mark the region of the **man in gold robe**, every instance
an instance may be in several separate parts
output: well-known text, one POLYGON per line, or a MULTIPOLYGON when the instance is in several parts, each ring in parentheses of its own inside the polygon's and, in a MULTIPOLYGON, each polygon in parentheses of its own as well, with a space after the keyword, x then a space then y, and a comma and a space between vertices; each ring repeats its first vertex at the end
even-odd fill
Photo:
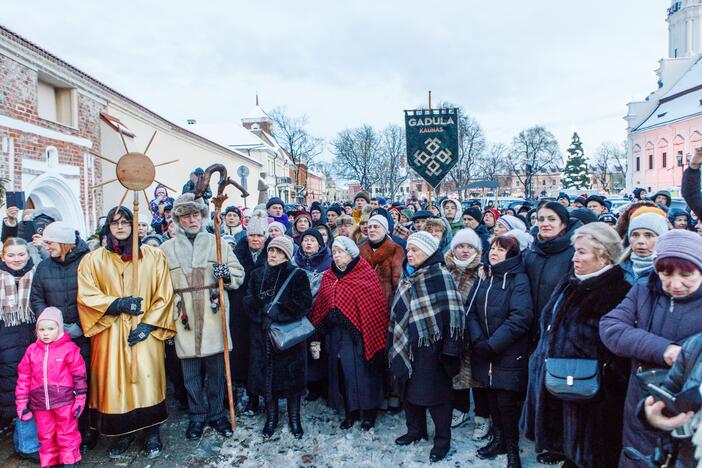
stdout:
POLYGON ((167 419, 164 341, 176 335, 173 314, 173 292, 166 257, 160 250, 146 245, 140 245, 138 271, 138 295, 132 296, 134 283, 132 259, 132 214, 128 209, 115 207, 107 214, 107 245, 83 257, 78 270, 78 311, 84 334, 91 339, 91 359, 89 393, 90 425, 103 435, 115 437, 109 451, 110 458, 118 458, 127 451, 136 431, 145 429, 145 455, 150 458, 158 457, 162 449, 158 427, 167 419), (136 356, 136 379, 131 375, 132 349, 136 356), (139 323, 135 330, 130 329, 133 316, 139 323))

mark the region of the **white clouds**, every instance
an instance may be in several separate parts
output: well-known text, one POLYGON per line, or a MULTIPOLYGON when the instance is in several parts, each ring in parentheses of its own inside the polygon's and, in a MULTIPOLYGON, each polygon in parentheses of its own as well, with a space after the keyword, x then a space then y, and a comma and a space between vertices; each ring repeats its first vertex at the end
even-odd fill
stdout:
POLYGON ((329 140, 344 127, 369 123, 380 126, 402 122, 402 110, 424 103, 429 88, 436 98, 461 104, 482 123, 490 139, 508 142, 520 130, 535 124, 545 124, 554 132, 565 150, 570 140, 570 126, 579 128, 587 153, 604 140, 623 140, 626 102, 642 98, 655 88, 654 67, 666 50, 665 4, 633 0, 576 2, 552 0, 484 2, 369 1, 340 2, 316 1, 121 2, 117 5, 100 2, 66 2, 4 0, 0 22, 167 117, 180 122, 189 117, 210 121, 235 121, 253 105, 254 92, 259 91, 265 108, 286 105, 291 112, 309 114, 313 131, 329 140))

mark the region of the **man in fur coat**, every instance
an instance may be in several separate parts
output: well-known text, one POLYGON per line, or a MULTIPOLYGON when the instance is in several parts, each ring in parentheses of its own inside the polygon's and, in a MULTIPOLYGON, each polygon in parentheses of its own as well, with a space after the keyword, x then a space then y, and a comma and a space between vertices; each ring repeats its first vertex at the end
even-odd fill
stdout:
MULTIPOLYGON (((206 422, 225 437, 231 437, 230 423, 225 415, 223 397, 225 389, 224 348, 219 305, 218 279, 222 278, 226 289, 240 288, 244 278, 244 270, 228 243, 221 241, 222 263, 218 265, 216 255, 216 237, 205 230, 204 220, 208 219, 208 209, 202 199, 195 199, 193 193, 184 193, 174 202, 173 218, 177 225, 176 236, 161 246, 167 258, 175 295, 175 307, 174 311, 177 333, 175 338, 176 352, 181 361, 188 400, 190 420, 186 433, 187 439, 199 439, 202 435, 206 422)), ((231 338, 227 329, 228 342, 226 353, 232 348, 231 338)), ((225 294, 225 310, 229 310, 228 298, 225 294)))

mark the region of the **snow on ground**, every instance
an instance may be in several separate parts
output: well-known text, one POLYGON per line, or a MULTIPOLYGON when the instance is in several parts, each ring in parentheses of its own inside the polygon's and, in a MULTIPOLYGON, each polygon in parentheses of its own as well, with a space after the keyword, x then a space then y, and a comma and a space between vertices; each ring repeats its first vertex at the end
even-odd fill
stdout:
MULTIPOLYGON (((368 432, 361 431, 359 422, 349 431, 339 429, 341 417, 319 401, 303 403, 302 411, 304 435, 301 440, 294 439, 287 428, 287 416, 282 403, 279 426, 275 434, 269 441, 264 441, 260 433, 264 422, 264 416, 237 418, 237 428, 233 437, 225 441, 222 447, 219 460, 219 467, 274 467, 278 468, 299 466, 320 467, 350 467, 359 468, 382 467, 417 467, 429 465, 429 452, 432 446, 431 440, 403 447, 396 446, 393 440, 406 432, 403 414, 379 413, 374 429, 368 432)), ((474 452, 485 442, 475 443, 470 438, 473 426, 472 420, 463 426, 452 431, 452 447, 447 458, 431 466, 442 467, 495 467, 506 466, 506 456, 501 456, 491 461, 478 460, 474 452)), ((522 440, 522 462, 525 467, 536 467, 533 444, 522 440)), ((433 435, 431 420, 428 414, 430 440, 433 435)))

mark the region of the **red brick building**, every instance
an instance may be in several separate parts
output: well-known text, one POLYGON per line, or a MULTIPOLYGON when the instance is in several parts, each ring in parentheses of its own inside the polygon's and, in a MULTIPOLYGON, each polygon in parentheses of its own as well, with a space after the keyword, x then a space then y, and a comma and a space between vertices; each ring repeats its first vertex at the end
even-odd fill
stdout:
POLYGON ((100 166, 88 151, 100 149, 100 113, 105 107, 105 102, 80 83, 86 76, 73 67, 12 32, 0 27, 0 176, 4 178, 7 190, 25 191, 28 208, 57 207, 67 221, 74 225, 83 233, 87 232, 89 223, 93 225, 97 214, 102 212, 101 196, 93 196, 89 187, 101 179, 100 166))

